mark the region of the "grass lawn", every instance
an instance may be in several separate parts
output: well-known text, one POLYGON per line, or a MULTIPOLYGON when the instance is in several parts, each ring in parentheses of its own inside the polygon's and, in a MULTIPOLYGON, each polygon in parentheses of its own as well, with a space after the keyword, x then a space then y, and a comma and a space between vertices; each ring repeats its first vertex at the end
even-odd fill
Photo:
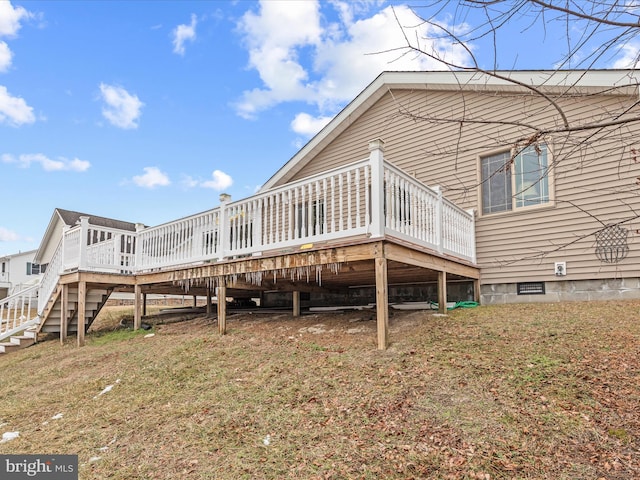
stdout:
POLYGON ((287 314, 232 314, 228 317, 228 335, 219 337, 215 319, 198 319, 158 326, 150 331, 113 330, 123 309, 103 311, 81 349, 71 339, 62 347, 58 341, 47 341, 1 358, 0 433, 18 431, 19 438, 0 444, 0 453, 79 454, 80 479, 410 479, 640 479, 640 301, 478 307, 438 316, 428 312, 396 312, 391 319, 391 349, 377 352, 375 320, 372 312, 308 315, 295 319, 287 314))

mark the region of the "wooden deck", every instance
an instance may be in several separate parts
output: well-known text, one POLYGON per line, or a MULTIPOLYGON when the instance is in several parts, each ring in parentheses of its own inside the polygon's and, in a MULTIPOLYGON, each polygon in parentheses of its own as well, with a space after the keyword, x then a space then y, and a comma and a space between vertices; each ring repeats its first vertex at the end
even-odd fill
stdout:
MULTIPOLYGON (((77 286, 82 306, 82 292, 97 288, 111 288, 134 293, 135 303, 134 328, 140 327, 146 294, 185 294, 211 297, 215 294, 218 298, 256 296, 262 292, 271 290, 293 292, 293 316, 300 316, 300 292, 330 292, 365 285, 376 286, 377 345, 379 349, 387 349, 389 342, 388 288, 393 284, 437 282, 440 312, 446 308, 446 280, 466 279, 474 281, 477 298, 478 292, 479 269, 466 261, 419 249, 403 242, 390 240, 363 240, 356 243, 315 247, 310 244, 289 252, 237 259, 168 270, 130 275, 94 272, 74 272, 60 277, 60 285, 77 286)), ((226 334, 226 302, 217 302, 217 315, 220 334, 226 334)), ((78 344, 84 344, 84 330, 78 328, 78 344)))
MULTIPOLYGON (((153 227, 137 224, 135 232, 91 224, 89 216, 81 216, 78 224, 65 228, 39 285, 37 314, 21 315, 18 323, 40 321, 39 330, 59 332, 63 340, 68 328, 77 328, 79 345, 84 342, 84 333, 111 291, 129 291, 136 295, 135 325, 139 327, 146 294, 186 294, 220 298, 256 296, 270 290, 293 292, 294 315, 300 314, 300 292, 343 291, 349 287, 364 285, 375 287, 378 325, 378 346, 385 349, 388 344, 388 285, 437 282, 440 309, 446 308, 446 278, 474 280, 477 300, 479 271, 475 264, 475 213, 460 208, 445 198, 439 188, 426 186, 385 160, 383 141, 375 140, 369 144, 370 157, 312 177, 280 186, 237 201, 222 195, 220 205, 204 212, 153 227)), ((226 332, 226 302, 218 302, 218 319, 221 334, 226 332)), ((24 305, 27 299, 4 299, 2 305, 24 305)), ((12 325, 13 331, 23 325, 12 325)))

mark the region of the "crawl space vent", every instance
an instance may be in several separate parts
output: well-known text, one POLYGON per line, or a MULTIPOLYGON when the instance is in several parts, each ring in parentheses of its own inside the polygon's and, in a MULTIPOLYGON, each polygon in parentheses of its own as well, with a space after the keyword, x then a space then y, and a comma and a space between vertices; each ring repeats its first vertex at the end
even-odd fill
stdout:
POLYGON ((524 282, 522 283, 517 283, 517 295, 541 295, 545 294, 545 282, 524 282))

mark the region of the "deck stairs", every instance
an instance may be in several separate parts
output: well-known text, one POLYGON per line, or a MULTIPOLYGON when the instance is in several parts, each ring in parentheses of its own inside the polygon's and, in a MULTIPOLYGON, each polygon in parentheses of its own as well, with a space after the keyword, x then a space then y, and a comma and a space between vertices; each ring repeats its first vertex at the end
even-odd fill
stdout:
POLYGON ((16 334, 9 337, 2 342, 0 342, 0 356, 4 354, 12 352, 33 345, 36 341, 37 334, 36 327, 29 327, 20 334, 16 334))
MULTIPOLYGON (((41 334, 60 334, 61 327, 62 285, 57 285, 54 291, 41 314, 38 315, 35 305, 37 299, 38 284, 4 299, 0 300, 0 326, 0 356, 33 345, 41 334)), ((87 331, 108 299, 113 290, 104 288, 89 288, 86 294, 85 305, 85 319, 84 330, 87 331)), ((66 333, 70 335, 78 332, 78 288, 71 285, 68 289, 66 333)))
MULTIPOLYGON (((48 333, 60 334, 62 305, 62 287, 58 286, 49 300, 42 314, 43 319, 40 323, 37 330, 39 334, 50 334, 48 333)), ((113 290, 112 289, 92 288, 87 290, 85 304, 85 319, 84 330, 87 331, 108 299, 113 290)), ((68 291, 67 312, 67 324, 66 326, 67 334, 73 334, 78 332, 78 287, 69 287, 68 291)))
POLYGON ((33 284, 0 300, 0 355, 26 347, 34 343, 37 337, 36 330, 41 318, 37 315, 37 304, 39 284, 33 284))

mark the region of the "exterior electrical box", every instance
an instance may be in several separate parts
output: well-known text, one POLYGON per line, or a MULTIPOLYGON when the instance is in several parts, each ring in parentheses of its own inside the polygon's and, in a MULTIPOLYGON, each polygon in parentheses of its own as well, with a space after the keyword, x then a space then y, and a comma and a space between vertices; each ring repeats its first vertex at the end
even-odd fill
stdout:
POLYGON ((555 262, 555 267, 554 271, 556 276, 566 276, 566 262, 555 262))

